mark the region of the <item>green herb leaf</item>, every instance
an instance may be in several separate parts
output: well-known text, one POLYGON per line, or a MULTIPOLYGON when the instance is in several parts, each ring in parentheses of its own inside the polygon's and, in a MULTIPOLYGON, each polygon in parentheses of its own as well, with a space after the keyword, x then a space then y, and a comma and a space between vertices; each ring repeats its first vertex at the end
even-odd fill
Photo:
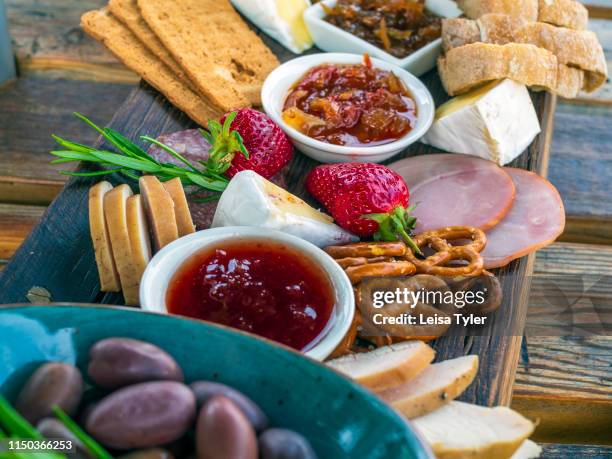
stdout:
POLYGON ((53 406, 53 411, 56 416, 64 425, 68 429, 78 438, 95 458, 96 459, 113 459, 113 457, 100 445, 75 423, 62 409, 57 406, 53 406))
POLYGON ((42 435, 24 418, 18 413, 2 395, 0 395, 0 424, 8 433, 12 437, 27 439, 43 439, 42 435))

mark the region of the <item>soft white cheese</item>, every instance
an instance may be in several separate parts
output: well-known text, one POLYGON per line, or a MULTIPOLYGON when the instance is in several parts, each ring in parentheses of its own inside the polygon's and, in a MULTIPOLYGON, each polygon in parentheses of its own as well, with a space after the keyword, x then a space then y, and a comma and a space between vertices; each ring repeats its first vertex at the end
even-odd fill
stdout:
POLYGON ((303 19, 303 14, 306 9, 311 6, 310 0, 230 0, 234 6, 260 29, 290 50, 298 54, 312 47, 313 43, 303 19))
POLYGON ((331 217, 314 209, 301 199, 281 188, 252 171, 242 171, 234 176, 220 198, 212 223, 212 227, 230 226, 253 226, 282 231, 304 239, 320 247, 348 243, 358 241, 357 237, 334 224, 331 217))
POLYGON ((452 99, 439 107, 433 124, 421 141, 449 152, 474 155, 493 161, 500 165, 504 165, 512 161, 526 149, 540 131, 540 127, 536 112, 526 87, 506 78, 452 99))

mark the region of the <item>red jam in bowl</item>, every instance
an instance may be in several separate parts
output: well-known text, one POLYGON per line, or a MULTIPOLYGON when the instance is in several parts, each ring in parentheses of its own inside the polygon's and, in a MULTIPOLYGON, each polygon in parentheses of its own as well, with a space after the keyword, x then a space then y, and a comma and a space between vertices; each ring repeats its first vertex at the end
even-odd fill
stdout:
POLYGON ((166 296, 168 313, 206 320, 251 332, 300 350, 308 349, 319 337, 330 319, 335 301, 333 287, 326 273, 313 261, 302 253, 282 243, 266 240, 251 239, 226 242, 221 246, 206 248, 192 255, 176 272, 170 282, 166 296))

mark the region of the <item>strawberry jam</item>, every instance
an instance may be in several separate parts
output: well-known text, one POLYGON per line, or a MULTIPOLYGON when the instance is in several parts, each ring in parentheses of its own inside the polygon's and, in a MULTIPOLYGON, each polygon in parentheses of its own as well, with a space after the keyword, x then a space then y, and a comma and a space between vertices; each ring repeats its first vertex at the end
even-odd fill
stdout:
POLYGON ((300 350, 310 348, 321 334, 330 319, 335 300, 332 286, 325 272, 302 253, 283 244, 266 240, 251 239, 224 243, 222 247, 207 248, 191 256, 175 273, 168 288, 166 302, 170 313, 211 321, 260 335, 300 350))
POLYGON ((417 117, 416 105, 404 84, 394 73, 372 67, 370 59, 366 56, 364 64, 349 65, 325 64, 312 68, 293 87, 285 102, 282 115, 285 122, 307 136, 331 144, 350 146, 371 146, 389 143, 402 137, 412 130, 416 123, 417 117))

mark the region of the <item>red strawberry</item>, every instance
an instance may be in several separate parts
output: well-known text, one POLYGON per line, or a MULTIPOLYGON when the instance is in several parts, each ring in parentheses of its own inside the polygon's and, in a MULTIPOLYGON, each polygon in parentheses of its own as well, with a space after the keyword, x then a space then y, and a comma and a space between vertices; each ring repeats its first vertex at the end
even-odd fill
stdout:
POLYGON ((292 158, 293 148, 288 138, 277 124, 265 114, 251 108, 245 108, 224 115, 219 122, 213 120, 208 123, 208 130, 201 130, 202 134, 212 146, 209 153, 210 157, 206 164, 209 171, 224 175, 230 178, 242 170, 252 170, 266 178, 270 178, 283 168, 292 158))
POLYGON ((331 214, 340 226, 362 237, 374 236, 375 239, 391 241, 401 238, 418 253, 420 252, 409 235, 417 220, 409 215, 409 190, 401 177, 389 168, 378 164, 364 163, 342 163, 338 164, 316 166, 306 178, 306 188, 331 214))

